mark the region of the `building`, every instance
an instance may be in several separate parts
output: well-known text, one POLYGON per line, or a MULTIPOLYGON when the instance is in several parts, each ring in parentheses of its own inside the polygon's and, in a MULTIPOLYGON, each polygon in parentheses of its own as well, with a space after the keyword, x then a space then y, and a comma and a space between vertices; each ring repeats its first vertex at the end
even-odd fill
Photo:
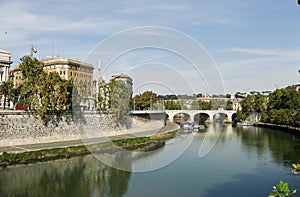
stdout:
POLYGON ((94 66, 91 64, 86 63, 79 61, 70 59, 56 58, 53 58, 49 59, 42 60, 43 64, 44 62, 44 71, 48 72, 57 72, 60 76, 63 79, 72 81, 75 85, 77 85, 81 88, 86 88, 90 90, 92 89, 93 75, 94 66))
MULTIPOLYGON (((80 88, 89 90, 90 93, 92 89, 93 76, 93 72, 94 66, 91 64, 86 63, 79 61, 70 59, 58 58, 50 58, 52 59, 48 59, 42 60, 42 61, 44 65, 44 71, 48 73, 53 72, 57 72, 60 76, 63 79, 72 81, 72 82, 80 88)), ((15 69, 10 72, 11 78, 14 84, 14 87, 17 87, 23 83, 22 78, 22 73, 21 73, 19 65, 17 65, 15 69)))
POLYGON ((11 53, 7 51, 0 50, 0 83, 1 83, 5 81, 9 81, 9 73, 10 65, 12 64, 11 57, 11 53))
MULTIPOLYGON (((1 50, 0 51, 0 84, 2 83, 10 80, 9 73, 11 63, 12 65, 11 57, 11 53, 7 51, 1 50)), ((4 97, 0 95, 0 108, 4 108, 4 97)), ((9 105, 7 101, 6 104, 7 105, 9 105)))
POLYGON ((14 70, 10 70, 10 81, 12 81, 15 89, 16 88, 18 87, 23 83, 21 71, 19 65, 17 65, 14 70))

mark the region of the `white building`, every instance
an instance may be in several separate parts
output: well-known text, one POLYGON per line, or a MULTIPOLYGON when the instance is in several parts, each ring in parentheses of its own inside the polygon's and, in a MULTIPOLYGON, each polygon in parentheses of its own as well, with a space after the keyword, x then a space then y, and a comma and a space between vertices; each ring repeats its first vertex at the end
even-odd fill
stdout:
MULTIPOLYGON (((10 65, 12 64, 11 57, 11 53, 7 51, 1 50, 0 51, 0 84, 6 81, 9 81, 10 77, 9 78, 9 73, 10 65)), ((1 94, 0 96, 0 108, 3 108, 4 102, 4 98, 1 94)), ((6 102, 6 105, 8 105, 8 102, 6 102)))
POLYGON ((3 81, 8 81, 9 79, 9 73, 10 65, 12 64, 11 57, 11 53, 6 51, 0 50, 0 83, 5 82, 3 81))

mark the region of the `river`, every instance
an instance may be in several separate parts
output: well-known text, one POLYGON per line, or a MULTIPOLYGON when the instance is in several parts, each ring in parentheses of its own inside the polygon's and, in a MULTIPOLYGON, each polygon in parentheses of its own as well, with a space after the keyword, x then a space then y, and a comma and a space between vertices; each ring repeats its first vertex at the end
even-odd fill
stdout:
POLYGON ((204 132, 180 134, 173 139, 169 140, 164 147, 150 154, 136 157, 129 163, 134 172, 123 171, 108 166, 98 161, 93 155, 13 167, 9 167, 0 171, 0 196, 7 196, 126 196, 200 196, 204 197, 235 196, 266 196, 280 180, 288 182, 290 188, 299 190, 295 196, 300 196, 300 178, 292 173, 291 163, 300 162, 300 136, 276 130, 253 127, 233 127, 229 125, 222 126, 211 124, 204 132), (184 152, 177 159, 161 168, 145 172, 141 172, 145 165, 154 165, 164 160, 169 155, 173 155, 180 152, 184 152))

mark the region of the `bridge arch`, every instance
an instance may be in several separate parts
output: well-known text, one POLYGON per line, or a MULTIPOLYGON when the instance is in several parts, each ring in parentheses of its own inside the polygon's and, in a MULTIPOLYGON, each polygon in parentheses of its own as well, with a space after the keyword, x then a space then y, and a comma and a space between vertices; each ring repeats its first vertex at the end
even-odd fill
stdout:
POLYGON ((191 121, 195 121, 195 119, 197 119, 199 115, 196 114, 207 114, 209 117, 209 121, 212 122, 215 114, 226 114, 228 122, 230 122, 232 121, 234 116, 232 115, 236 113, 236 111, 234 110, 226 110, 220 109, 222 110, 165 110, 164 112, 169 116, 169 120, 170 122, 174 122, 173 119, 174 115, 181 113, 188 114, 191 121))
POLYGON ((197 113, 195 114, 193 119, 195 123, 199 124, 200 123, 204 123, 208 120, 210 120, 210 115, 207 113, 197 113))
POLYGON ((228 115, 226 113, 222 112, 217 112, 219 113, 215 113, 213 116, 213 121, 216 122, 224 122, 225 119, 228 119, 228 115))
POLYGON ((185 122, 191 119, 191 115, 188 113, 184 112, 181 112, 174 114, 172 118, 174 120, 172 121, 178 123, 182 122, 185 122))
POLYGON ((231 117, 232 121, 235 121, 237 116, 236 112, 235 114, 234 112, 231 117))

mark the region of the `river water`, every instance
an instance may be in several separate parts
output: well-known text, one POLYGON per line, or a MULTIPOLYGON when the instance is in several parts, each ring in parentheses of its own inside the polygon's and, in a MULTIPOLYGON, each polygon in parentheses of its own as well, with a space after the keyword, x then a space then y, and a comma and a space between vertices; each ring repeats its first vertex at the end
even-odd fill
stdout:
POLYGON ((93 155, 13 167, 8 168, 0 171, 0 196, 121 196, 201 196, 205 197, 234 196, 266 196, 280 180, 288 182, 290 188, 299 190, 295 196, 300 196, 300 178, 292 173, 291 163, 300 162, 300 136, 276 130, 253 127, 233 127, 229 125, 221 126, 212 124, 205 131, 198 133, 187 133, 181 134, 167 142, 166 146, 146 156, 135 157, 130 164, 132 169, 142 169, 144 165, 156 163, 177 152, 185 152, 173 162, 159 169, 146 172, 129 172, 112 168, 98 161, 93 155))

